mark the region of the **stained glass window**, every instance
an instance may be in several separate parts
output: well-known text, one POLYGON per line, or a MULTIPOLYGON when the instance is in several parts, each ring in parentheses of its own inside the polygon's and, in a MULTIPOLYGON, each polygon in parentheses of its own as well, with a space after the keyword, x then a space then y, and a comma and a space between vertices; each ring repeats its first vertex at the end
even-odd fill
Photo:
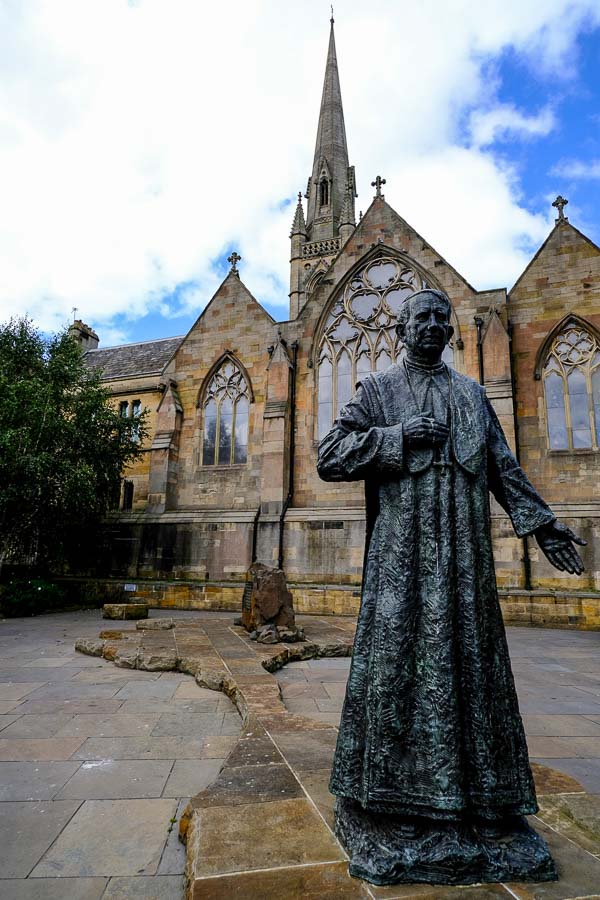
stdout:
POLYGON ((249 403, 249 390, 244 375, 232 359, 227 358, 213 375, 204 395, 203 410, 203 431, 202 464, 206 466, 213 465, 230 465, 246 463, 247 459, 249 403))
MULTIPOLYGON (((404 300, 413 293, 429 286, 423 277, 402 260, 390 257, 382 257, 368 263, 347 285, 330 310, 320 344, 318 363, 318 428, 319 438, 323 437, 331 427, 341 408, 354 393, 356 383, 369 372, 385 370, 402 356, 403 347, 396 334, 397 315, 404 300)), ((454 354, 451 343, 445 348, 443 359, 449 365, 453 365, 454 354)))
POLYGON ((553 341, 543 369, 543 378, 546 407, 549 446, 551 450, 586 449, 600 449, 600 346, 594 336, 578 324, 574 323, 567 326, 553 341))

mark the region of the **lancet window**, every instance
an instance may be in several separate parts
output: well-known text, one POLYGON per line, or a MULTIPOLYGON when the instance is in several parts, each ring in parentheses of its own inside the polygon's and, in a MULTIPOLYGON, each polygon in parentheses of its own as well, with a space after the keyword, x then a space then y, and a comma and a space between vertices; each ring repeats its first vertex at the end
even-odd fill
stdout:
MULTIPOLYGON (((396 333, 397 316, 402 303, 411 294, 428 286, 426 280, 416 271, 394 257, 382 257, 370 262, 351 279, 330 311, 320 344, 318 362, 318 427, 319 439, 324 436, 354 392, 356 383, 366 374, 373 371, 382 371, 401 358, 404 348, 396 333)), ((449 365, 453 365, 453 350, 450 344, 444 352, 444 359, 449 365)))
POLYGON ((567 324, 553 340, 544 364, 542 374, 546 407, 549 446, 551 450, 600 449, 600 344, 593 334, 577 322, 567 324))
POLYGON ((223 466, 247 463, 249 400, 249 388, 243 373, 231 358, 226 358, 223 363, 212 376, 204 394, 203 409, 203 429, 202 462, 204 466, 218 465, 223 466))

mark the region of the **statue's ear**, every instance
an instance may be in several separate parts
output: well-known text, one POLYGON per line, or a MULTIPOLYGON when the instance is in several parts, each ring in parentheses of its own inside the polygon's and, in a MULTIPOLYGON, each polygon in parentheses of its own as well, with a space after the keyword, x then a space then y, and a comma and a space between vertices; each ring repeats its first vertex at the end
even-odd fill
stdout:
POLYGON ((452 325, 448 325, 447 329, 448 337, 448 341, 450 341, 454 333, 454 329, 452 325))

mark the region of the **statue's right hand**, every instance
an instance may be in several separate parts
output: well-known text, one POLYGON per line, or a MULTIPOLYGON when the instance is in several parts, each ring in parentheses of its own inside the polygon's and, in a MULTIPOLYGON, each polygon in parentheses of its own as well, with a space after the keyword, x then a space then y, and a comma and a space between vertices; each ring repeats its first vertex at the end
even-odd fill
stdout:
POLYGON ((449 429, 447 425, 437 421, 432 416, 420 415, 412 418, 405 423, 403 428, 404 442, 410 446, 426 446, 428 447, 441 445, 447 440, 449 433, 449 429))

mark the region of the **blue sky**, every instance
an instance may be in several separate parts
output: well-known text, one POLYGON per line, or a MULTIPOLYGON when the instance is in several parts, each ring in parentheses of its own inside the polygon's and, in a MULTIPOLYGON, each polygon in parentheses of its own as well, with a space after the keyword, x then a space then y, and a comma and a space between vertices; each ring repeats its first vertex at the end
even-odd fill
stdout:
MULTIPOLYGON (((329 5, 316 0, 283 6, 273 0, 231 0, 223 9, 187 0, 89 0, 24 0, 0 5, 0 185, 4 211, 0 227, 0 318, 27 313, 46 331, 68 324, 72 309, 99 332, 102 346, 186 333, 228 270, 227 257, 234 248, 242 255, 241 277, 276 319, 287 319, 289 231, 297 190, 304 190, 311 167, 329 27, 329 5)), ((356 167, 360 210, 370 205, 374 175, 386 176, 386 199, 477 288, 511 286, 554 223, 551 201, 560 192, 570 200, 566 212, 573 224, 600 243, 600 1, 589 0, 428 0, 402 7, 393 0, 345 0, 336 5, 336 37, 350 158, 356 167)))

